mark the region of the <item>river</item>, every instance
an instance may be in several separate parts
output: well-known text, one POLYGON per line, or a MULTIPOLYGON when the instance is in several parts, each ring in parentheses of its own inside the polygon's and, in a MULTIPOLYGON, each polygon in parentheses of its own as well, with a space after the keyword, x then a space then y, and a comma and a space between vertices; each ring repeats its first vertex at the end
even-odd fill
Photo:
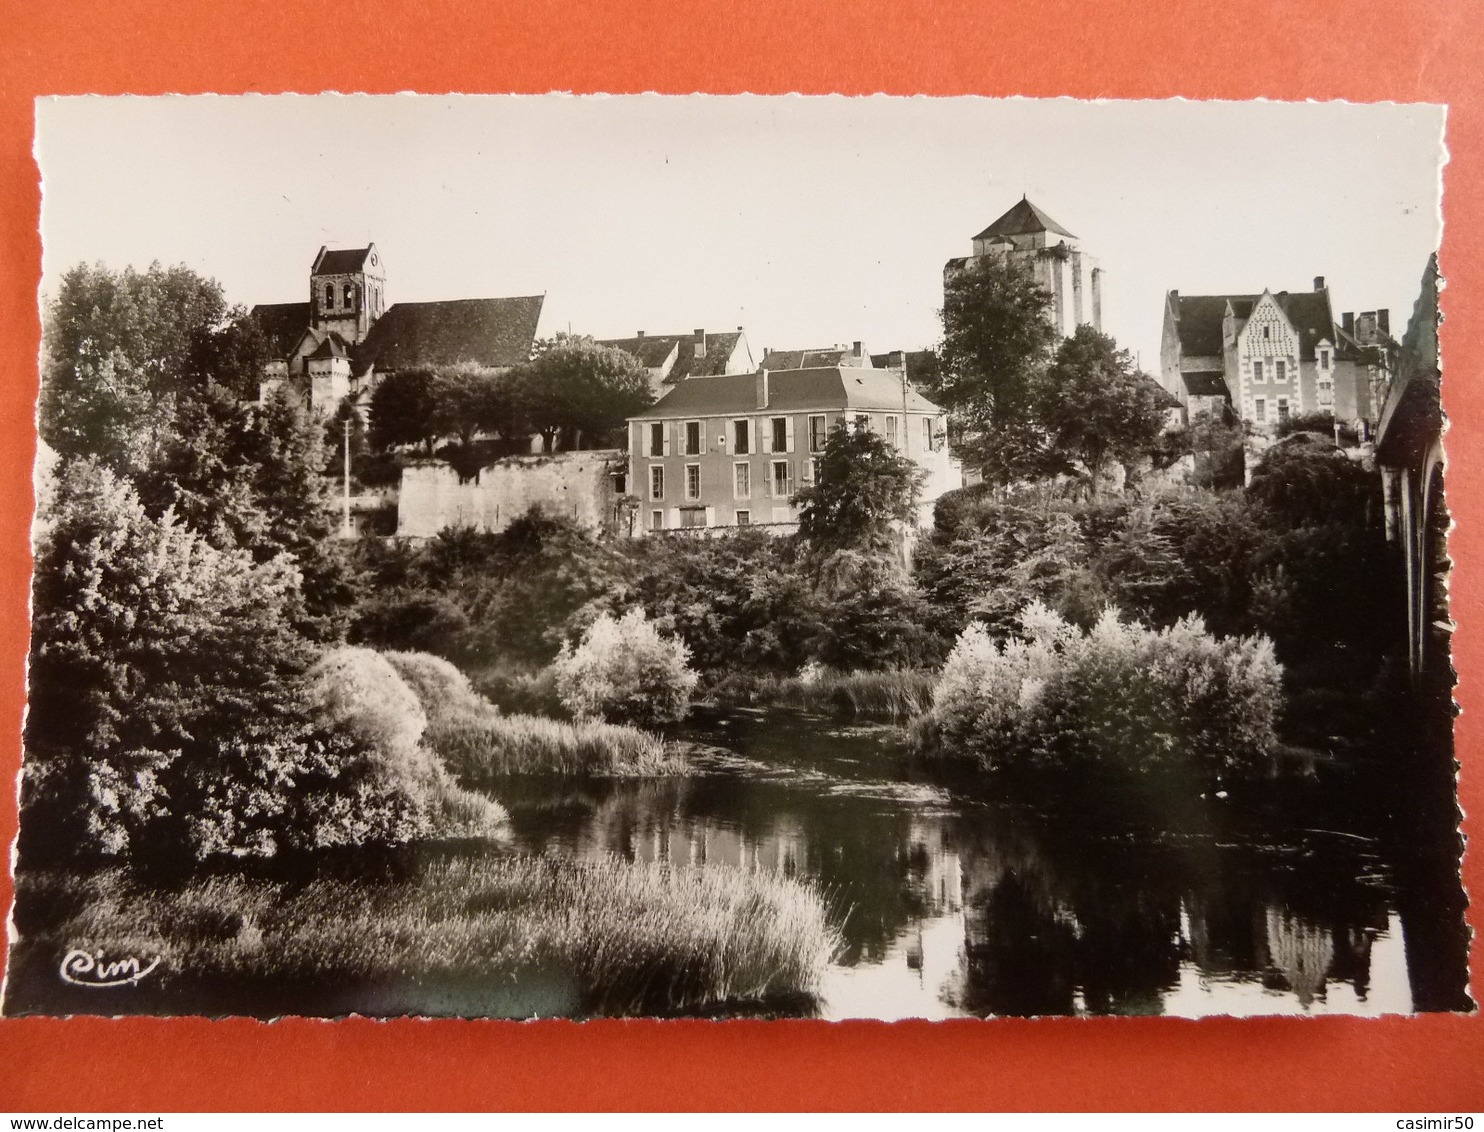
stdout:
POLYGON ((1444 826, 1442 851, 1423 852, 1414 824, 1402 851, 1393 833, 1400 817, 1373 791, 1295 776, 1223 798, 1144 790, 1121 797, 1092 788, 1006 789, 982 776, 954 781, 912 766, 896 729, 777 711, 701 712, 687 728, 693 773, 666 781, 507 781, 497 793, 511 813, 516 850, 782 871, 817 883, 846 942, 828 973, 818 1013, 828 1019, 1112 1014, 1135 1015, 1383 1014, 1466 1006, 1457 875, 1435 865, 1452 861, 1444 826))

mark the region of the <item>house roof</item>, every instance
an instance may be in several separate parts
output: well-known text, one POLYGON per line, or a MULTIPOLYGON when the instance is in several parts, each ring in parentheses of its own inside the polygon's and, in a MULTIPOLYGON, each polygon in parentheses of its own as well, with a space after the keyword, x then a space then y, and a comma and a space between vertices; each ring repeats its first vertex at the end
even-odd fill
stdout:
POLYGON ((856 357, 851 346, 836 345, 824 348, 793 350, 769 351, 759 364, 770 371, 818 368, 833 366, 853 366, 856 362, 856 357))
POLYGON ((340 249, 332 250, 322 249, 311 271, 317 275, 351 273, 362 271, 373 248, 369 246, 361 249, 340 249))
MULTIPOLYGON (((757 405, 758 373, 749 373, 702 377, 678 383, 656 403, 631 419, 665 419, 810 411, 847 410, 902 410, 904 401, 901 377, 890 371, 833 366, 768 372, 769 403, 764 410, 757 405)), ((906 394, 906 409, 911 412, 937 414, 943 410, 909 387, 906 394)))
POLYGON ((633 356, 648 369, 661 368, 677 350, 678 337, 662 336, 657 337, 646 335, 641 337, 599 341, 598 345, 622 350, 633 356))
POLYGON ((324 335, 322 339, 315 349, 306 356, 311 359, 340 358, 347 358, 351 356, 351 346, 338 332, 330 331, 324 335))
MULTIPOLYGON (((1261 294, 1196 296, 1180 294, 1175 298, 1178 330, 1182 354, 1189 356, 1218 356, 1223 353, 1222 326, 1228 305, 1238 320, 1245 321, 1260 298, 1261 294)), ((1314 360, 1316 343, 1323 340, 1335 341, 1335 331, 1327 290, 1275 293, 1273 297, 1299 335, 1302 360, 1314 360)))
POLYGON ((284 358, 291 352, 310 323, 311 307, 307 301, 297 303, 263 304, 252 307, 251 316, 258 324, 269 341, 275 357, 284 358))
POLYGON ((1030 234, 1043 231, 1062 235, 1073 239, 1077 238, 1024 197, 973 239, 984 240, 994 236, 1008 236, 1030 234))
POLYGON ((1187 396, 1230 396, 1223 372, 1218 369, 1182 372, 1181 377, 1187 396))
POLYGON ((623 350, 639 359, 648 368, 660 368, 671 347, 676 349, 676 359, 664 379, 669 383, 677 382, 689 377, 721 375, 725 373, 729 361, 743 335, 741 330, 729 332, 706 332, 706 350, 704 356, 696 358, 694 333, 678 335, 648 335, 622 339, 600 340, 598 344, 623 350), (646 360, 658 356, 658 361, 646 360))
POLYGON ((468 362, 493 367, 515 366, 529 358, 545 296, 518 297, 395 304, 386 311, 355 350, 356 369, 359 373, 374 365, 379 370, 468 362))

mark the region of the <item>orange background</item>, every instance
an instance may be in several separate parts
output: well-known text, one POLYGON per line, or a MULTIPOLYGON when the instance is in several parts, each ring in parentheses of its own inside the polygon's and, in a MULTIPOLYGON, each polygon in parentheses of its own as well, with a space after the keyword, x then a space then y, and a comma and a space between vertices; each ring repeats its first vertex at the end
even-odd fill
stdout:
MULTIPOLYGON (((1448 490, 1458 529, 1454 537, 1461 797, 1466 812, 1484 813, 1484 610, 1484 380, 1484 99, 1480 99, 1481 31, 1475 0, 1254 0, 1215 4, 1145 0, 763 0, 726 4, 705 0, 542 0, 486 5, 460 0, 389 4, 127 0, 0 0, 0 533, 0 845, 12 842, 23 689, 40 258, 38 173, 31 156, 34 95, 57 93, 400 91, 812 92, 1432 101, 1449 104, 1443 259, 1445 406, 1452 420, 1448 490)), ((27 1111, 574 1108, 1259 1109, 1462 1111, 1484 1109, 1484 1016, 1382 1019, 1054 1020, 899 1024, 352 1022, 0 1020, 0 1109, 27 1111)), ((1464 876, 1484 893, 1484 855, 1472 852, 1464 876)), ((0 905, 9 906, 9 879, 0 875, 0 905)), ((1471 966, 1477 973, 1484 950, 1476 937, 1471 966)), ((1334 170, 1338 184, 1367 171, 1334 170)))

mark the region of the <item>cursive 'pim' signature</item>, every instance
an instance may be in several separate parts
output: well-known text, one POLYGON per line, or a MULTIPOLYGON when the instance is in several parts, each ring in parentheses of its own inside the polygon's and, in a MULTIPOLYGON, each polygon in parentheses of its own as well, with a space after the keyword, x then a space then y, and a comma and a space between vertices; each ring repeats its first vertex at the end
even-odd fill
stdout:
POLYGON ((90 953, 79 949, 72 949, 64 957, 60 966, 60 975, 63 980, 74 985, 92 987, 113 987, 137 983, 155 969, 162 960, 156 956, 145 964, 139 958, 131 956, 105 962, 102 951, 90 953))

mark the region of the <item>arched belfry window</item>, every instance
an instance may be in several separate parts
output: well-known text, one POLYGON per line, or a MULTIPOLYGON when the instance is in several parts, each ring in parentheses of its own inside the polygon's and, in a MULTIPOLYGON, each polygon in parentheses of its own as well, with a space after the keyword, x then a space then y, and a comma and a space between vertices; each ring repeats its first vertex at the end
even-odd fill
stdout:
POLYGON ((334 289, 333 284, 326 284, 325 291, 324 304, 327 309, 334 307, 334 289))
POLYGON ((355 287, 350 283, 346 283, 344 286, 344 305, 351 308, 354 304, 355 287))

